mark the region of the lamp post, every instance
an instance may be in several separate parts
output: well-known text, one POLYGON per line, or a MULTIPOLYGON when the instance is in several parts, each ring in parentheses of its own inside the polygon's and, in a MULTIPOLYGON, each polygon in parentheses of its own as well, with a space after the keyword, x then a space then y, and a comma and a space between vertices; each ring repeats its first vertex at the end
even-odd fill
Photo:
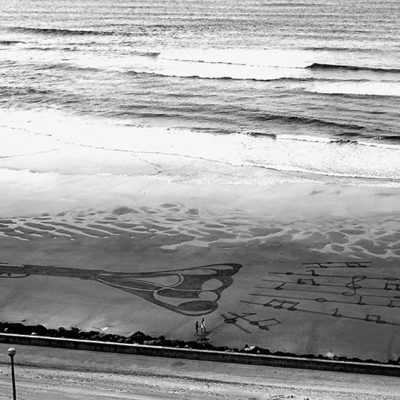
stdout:
POLYGON ((16 390, 15 383, 14 364, 14 357, 16 353, 16 349, 14 348, 9 348, 8 351, 8 355, 10 356, 11 360, 11 367, 12 377, 13 395, 13 400, 16 400, 16 390))

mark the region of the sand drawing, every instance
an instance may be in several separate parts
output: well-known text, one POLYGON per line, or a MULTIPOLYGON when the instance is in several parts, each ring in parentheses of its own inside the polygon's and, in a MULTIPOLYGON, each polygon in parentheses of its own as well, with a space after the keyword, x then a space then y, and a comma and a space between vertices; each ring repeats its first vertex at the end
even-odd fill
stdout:
POLYGON ((394 290, 399 291, 400 289, 400 284, 398 283, 387 283, 389 282, 385 283, 384 289, 387 290, 394 290))
POLYGON ((322 263, 303 263, 304 271, 298 269, 284 272, 272 271, 268 274, 279 279, 262 279, 263 284, 254 287, 254 292, 248 294, 253 300, 241 300, 242 303, 264 307, 268 309, 306 313, 329 317, 348 319, 358 321, 396 326, 400 326, 400 322, 396 322, 397 310, 400 306, 400 277, 378 275, 370 273, 360 274, 354 274, 354 270, 360 268, 365 269, 371 267, 371 262, 326 262, 322 263), (265 302, 257 301, 263 298, 268 298, 265 302), (322 309, 316 305, 324 305, 322 309), (334 271, 341 268, 340 272, 334 271), (368 309, 362 308, 368 305, 368 309))
POLYGON ((301 264, 308 268, 311 267, 316 268, 327 269, 332 268, 330 269, 345 268, 366 268, 370 267, 371 262, 369 261, 357 262, 350 261, 352 262, 336 262, 328 261, 326 262, 321 262, 303 263, 301 264))
POLYGON ((374 322, 380 324, 385 324, 395 326, 400 326, 400 323, 388 321, 382 319, 381 315, 375 314, 370 314, 366 313, 364 316, 348 315, 342 314, 338 307, 333 309, 329 312, 321 312, 309 309, 297 307, 301 302, 296 302, 274 299, 269 302, 265 303, 261 303, 243 300, 241 302, 252 305, 256 305, 266 307, 271 307, 275 309, 283 309, 287 311, 296 311, 324 316, 340 318, 370 322, 374 322))
POLYGON ((229 316, 225 314, 221 314, 224 320, 224 324, 232 324, 232 325, 246 333, 250 334, 252 332, 242 326, 243 325, 238 324, 238 320, 244 321, 253 326, 255 326, 259 329, 265 331, 269 331, 271 327, 277 325, 281 324, 281 322, 274 318, 257 319, 249 318, 259 315, 253 312, 247 313, 238 314, 233 312, 228 312, 229 316))
POLYGON ((242 265, 233 263, 214 264, 177 270, 130 273, 72 268, 24 264, 20 266, 10 265, 6 263, 0 263, 0 278, 24 278, 32 275, 41 276, 50 276, 91 280, 131 293, 159 306, 183 315, 194 316, 209 314, 218 308, 218 302, 223 291, 233 283, 232 276, 239 271, 242 265))

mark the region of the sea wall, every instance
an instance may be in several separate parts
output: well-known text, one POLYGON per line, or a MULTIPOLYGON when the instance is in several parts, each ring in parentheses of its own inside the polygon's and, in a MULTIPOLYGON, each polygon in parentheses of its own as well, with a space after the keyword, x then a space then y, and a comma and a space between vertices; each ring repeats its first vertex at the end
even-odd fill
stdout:
POLYGON ((142 355, 161 357, 202 360, 209 361, 237 363, 269 366, 324 370, 344 372, 370 374, 396 376, 400 376, 400 366, 385 364, 329 360, 311 359, 299 357, 294 357, 267 355, 247 354, 225 351, 200 350, 187 348, 177 348, 157 346, 143 345, 82 340, 36 336, 0 333, 0 343, 27 345, 69 349, 142 355))

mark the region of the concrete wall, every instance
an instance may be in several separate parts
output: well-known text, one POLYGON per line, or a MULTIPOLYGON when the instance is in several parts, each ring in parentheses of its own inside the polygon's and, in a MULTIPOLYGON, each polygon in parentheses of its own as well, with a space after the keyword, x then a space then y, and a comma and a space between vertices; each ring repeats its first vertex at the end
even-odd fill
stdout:
POLYGON ((121 353, 173 358, 191 359, 224 362, 281 367, 299 368, 370 374, 400 376, 400 366, 394 365, 328 360, 313 359, 297 357, 290 357, 267 355, 263 355, 190 349, 116 343, 95 341, 21 335, 0 333, 0 342, 4 343, 72 349, 105 352, 121 353))

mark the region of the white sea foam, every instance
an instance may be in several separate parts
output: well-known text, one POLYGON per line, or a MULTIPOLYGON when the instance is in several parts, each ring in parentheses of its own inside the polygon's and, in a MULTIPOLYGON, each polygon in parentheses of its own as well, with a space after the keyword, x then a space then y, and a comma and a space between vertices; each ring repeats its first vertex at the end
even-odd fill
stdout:
POLYGON ((160 75, 178 77, 194 77, 216 79, 227 78, 245 80, 271 80, 289 77, 294 78, 306 77, 310 73, 300 68, 308 63, 290 63, 288 54, 285 58, 272 55, 268 52, 255 52, 248 54, 242 51, 223 53, 218 57, 218 52, 202 52, 203 56, 195 57, 196 50, 187 50, 187 52, 169 51, 164 52, 158 57, 134 54, 118 56, 118 59, 99 54, 65 52, 58 49, 50 50, 45 52, 34 49, 23 52, 18 49, 12 49, 0 53, 0 60, 4 60, 27 64, 34 64, 45 67, 51 65, 67 66, 71 65, 81 68, 93 68, 102 70, 160 75), (257 62, 256 55, 257 53, 261 57, 257 62))
MULTIPOLYGON (((102 152, 105 160, 114 152, 114 159, 118 160, 121 154, 130 154, 140 157, 141 166, 147 164, 147 169, 141 167, 140 173, 155 173, 156 165, 160 173, 169 169, 168 178, 180 178, 182 174, 188 179, 198 176, 199 160, 203 169, 207 170, 207 179, 217 181, 221 179, 221 168, 225 165, 230 168, 245 168, 249 171, 253 170, 259 180, 258 169, 270 169, 295 173, 307 173, 315 179, 321 179, 325 176, 353 178, 373 179, 384 182, 400 180, 400 149, 395 146, 370 143, 366 145, 351 143, 331 142, 329 138, 322 138, 287 135, 278 136, 275 140, 269 137, 254 137, 239 133, 227 135, 163 128, 130 126, 119 123, 118 121, 69 116, 63 113, 53 111, 31 112, 12 112, 1 110, 0 117, 3 122, 2 134, 8 145, 1 149, 1 157, 9 157, 0 161, 0 165, 10 167, 23 165, 28 168, 45 172, 51 172, 55 162, 47 164, 43 162, 35 166, 20 162, 24 155, 15 150, 20 143, 26 143, 25 156, 29 156, 28 150, 42 152, 57 148, 69 151, 73 154, 80 151, 96 150, 94 158, 99 165, 98 173, 108 174, 121 173, 132 174, 135 163, 131 164, 128 159, 118 164, 118 168, 112 168, 112 163, 100 161, 102 152), (19 155, 19 161, 14 163, 9 158, 13 155, 19 155), (221 167, 215 169, 215 162, 221 167)), ((66 173, 74 173, 74 161, 61 165, 57 165, 57 172, 66 173)), ((88 167, 87 172, 96 173, 96 167, 88 167)), ((235 183, 235 175, 231 175, 230 183, 235 183)), ((27 158, 34 164, 38 160, 27 158)))
POLYGON ((267 67, 296 68, 303 68, 311 64, 316 58, 315 52, 303 50, 266 49, 183 49, 181 50, 166 50, 161 52, 158 58, 162 60, 187 61, 206 63, 234 64, 250 66, 267 67))
POLYGON ((90 68, 108 71, 178 77, 194 77, 208 79, 258 80, 263 81, 284 79, 316 80, 305 84, 293 84, 292 87, 316 93, 333 94, 345 94, 399 96, 400 86, 399 74, 376 74, 368 68, 376 68, 376 64, 367 64, 367 70, 362 70, 363 63, 369 61, 362 58, 358 60, 360 70, 348 70, 344 73, 336 68, 328 68, 315 70, 308 67, 314 64, 325 65, 345 64, 346 60, 336 57, 334 52, 300 50, 268 49, 255 50, 237 49, 186 49, 182 50, 166 49, 159 53, 149 52, 145 49, 127 54, 121 54, 116 59, 100 52, 87 51, 77 52, 65 51, 58 47, 45 51, 27 46, 24 52, 18 47, 13 47, 4 51, 0 52, 0 60, 40 66, 47 68, 53 66, 64 67, 73 66, 80 68, 90 68))

